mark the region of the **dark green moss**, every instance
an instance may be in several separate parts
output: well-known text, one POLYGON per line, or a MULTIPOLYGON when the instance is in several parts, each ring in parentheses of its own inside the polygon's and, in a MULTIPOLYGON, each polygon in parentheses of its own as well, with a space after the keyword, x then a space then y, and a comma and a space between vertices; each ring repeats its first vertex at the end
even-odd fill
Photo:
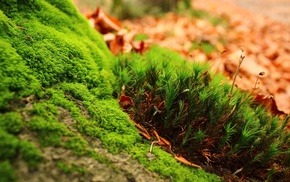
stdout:
POLYGON ((267 179, 267 169, 272 168, 273 163, 277 163, 289 170, 289 165, 284 159, 288 158, 290 141, 289 140, 290 135, 284 130, 289 122, 289 116, 281 120, 277 116, 266 113, 265 109, 252 103, 250 94, 235 88, 231 94, 232 86, 225 82, 225 78, 220 75, 212 75, 208 70, 207 66, 199 63, 192 63, 182 60, 181 56, 173 54, 154 46, 149 52, 141 56, 137 54, 132 54, 118 57, 112 68, 117 81, 114 86, 116 93, 120 93, 123 84, 126 86, 126 95, 132 99, 134 104, 128 112, 133 120, 145 127, 149 131, 153 129, 159 134, 171 142, 174 151, 195 163, 208 166, 208 163, 216 169, 213 170, 221 170, 221 167, 233 172, 243 168, 243 174, 250 178, 267 179), (265 176, 258 176, 253 171, 254 168, 265 176), (209 157, 204 157, 204 151, 209 152, 209 157))
POLYGON ((13 169, 9 161, 7 160, 3 160, 5 161, 0 161, 0 181, 3 182, 12 182, 16 181, 16 177, 14 173, 13 169))

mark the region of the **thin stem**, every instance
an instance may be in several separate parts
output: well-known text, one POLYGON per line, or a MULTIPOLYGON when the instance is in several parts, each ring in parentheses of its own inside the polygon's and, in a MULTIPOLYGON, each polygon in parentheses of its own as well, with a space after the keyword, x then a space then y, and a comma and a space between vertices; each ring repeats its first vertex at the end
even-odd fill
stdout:
MULTIPOLYGON (((242 53, 239 60, 238 68, 237 66, 236 72, 234 76, 233 82, 231 88, 229 95, 229 101, 231 99, 233 90, 236 80, 238 74, 242 63, 245 57, 242 53)), ((243 49, 242 52, 243 54, 243 49)))

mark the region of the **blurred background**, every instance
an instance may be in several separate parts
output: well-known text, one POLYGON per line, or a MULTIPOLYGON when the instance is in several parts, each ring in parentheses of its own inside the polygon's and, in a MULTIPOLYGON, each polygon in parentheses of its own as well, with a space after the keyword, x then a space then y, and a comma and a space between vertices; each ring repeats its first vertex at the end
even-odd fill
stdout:
POLYGON ((191 0, 73 0, 82 13, 85 14, 88 12, 92 12, 99 5, 103 10, 111 15, 116 17, 121 20, 125 19, 138 18, 148 15, 160 16, 165 12, 182 10, 182 9, 190 7, 191 0))
POLYGON ((116 38, 116 32, 104 36, 105 40, 116 40, 112 43, 107 43, 111 50, 123 51, 128 43, 133 48, 136 39, 128 41, 128 37, 137 37, 141 35, 144 38, 138 40, 146 40, 144 44, 138 43, 137 48, 142 50, 152 43, 177 51, 191 61, 208 61, 211 65, 213 70, 222 73, 231 79, 237 67, 237 62, 243 48, 246 58, 241 67, 237 85, 244 90, 249 90, 253 89, 257 76, 261 72, 265 72, 265 75, 259 79, 259 83, 256 89, 258 94, 262 94, 267 98, 274 98, 277 104, 279 110, 290 113, 290 11, 290 0, 174 0, 73 0, 82 14, 87 15, 93 13, 99 6, 106 14, 117 18, 123 26, 119 29, 126 29, 127 33, 116 31, 123 36, 124 42, 118 42, 116 38))
POLYGON ((220 1, 212 0, 150 0, 73 0, 82 13, 92 12, 96 6, 100 6, 104 10, 111 15, 115 16, 120 19, 133 18, 139 18, 145 15, 160 15, 165 12, 172 11, 181 11, 185 8, 189 8, 193 1, 194 1, 198 4, 202 3, 207 4, 220 4, 227 3, 234 4, 239 7, 247 9, 255 13, 262 14, 271 17, 271 18, 281 22, 290 24, 290 0, 218 0, 220 1))

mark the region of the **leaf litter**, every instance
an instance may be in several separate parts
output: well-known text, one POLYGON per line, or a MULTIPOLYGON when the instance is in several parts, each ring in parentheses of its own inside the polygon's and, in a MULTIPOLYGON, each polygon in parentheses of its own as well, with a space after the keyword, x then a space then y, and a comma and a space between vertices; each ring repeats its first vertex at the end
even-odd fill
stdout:
POLYGON ((97 7, 95 11, 86 15, 93 27, 101 33, 102 33, 107 44, 113 54, 125 53, 133 51, 141 53, 145 52, 152 44, 156 44, 177 51, 190 60, 202 62, 207 61, 211 63, 211 69, 215 72, 221 72, 232 81, 236 69, 238 65, 238 59, 242 49, 246 57, 244 62, 241 66, 236 84, 236 86, 244 90, 255 90, 254 94, 257 94, 255 101, 260 102, 275 114, 282 114, 290 112, 290 75, 288 72, 290 65, 288 60, 290 56, 290 27, 282 23, 276 22, 265 17, 248 12, 240 8, 231 6, 224 3, 217 3, 207 7, 207 3, 198 1, 194 1, 194 8, 208 11, 220 19, 220 22, 214 23, 206 18, 198 18, 187 15, 182 15, 174 13, 167 13, 164 17, 160 18, 151 16, 146 16, 140 19, 119 21, 115 18, 110 16, 97 7), (139 34, 144 34, 148 36, 148 39, 140 41, 133 40, 139 34), (261 72, 265 73, 256 84, 257 75, 261 72), (206 45, 212 45, 212 50, 206 49, 206 45), (272 102, 266 102, 269 98, 272 102))

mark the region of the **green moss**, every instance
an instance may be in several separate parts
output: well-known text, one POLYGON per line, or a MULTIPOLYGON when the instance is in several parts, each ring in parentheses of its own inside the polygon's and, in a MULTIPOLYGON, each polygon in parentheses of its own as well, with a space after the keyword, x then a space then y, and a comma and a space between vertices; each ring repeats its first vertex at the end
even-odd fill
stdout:
POLYGON ((85 87, 79 84, 65 84, 62 86, 66 92, 66 94, 76 96, 73 98, 67 97, 74 100, 75 102, 77 98, 83 100, 83 104, 87 109, 89 113, 92 118, 88 121, 85 117, 80 115, 80 110, 77 105, 73 102, 66 99, 64 93, 53 92, 51 97, 54 103, 67 109, 68 109, 74 118, 74 119, 78 121, 78 127, 80 131, 94 137, 99 137, 110 150, 112 152, 118 152, 122 150, 131 146, 141 138, 136 131, 137 131, 132 122, 127 120, 128 116, 120 110, 119 106, 116 100, 99 100, 85 87))
POLYGON ((27 122, 26 126, 32 131, 36 131, 38 134, 37 136, 42 146, 47 146, 52 145, 57 146, 61 144, 62 142, 62 136, 68 136, 72 135, 71 131, 66 127, 64 123, 58 121, 58 118, 59 112, 56 106, 47 102, 42 102, 36 103, 32 106, 34 106, 32 110, 30 110, 31 115, 31 119, 27 122))
POLYGON ((19 113, 15 112, 6 112, 8 113, 0 114, 0 127, 9 133, 18 133, 23 125, 22 118, 19 113))
MULTIPOLYGON (((108 70, 108 60, 112 57, 101 36, 93 30, 85 19, 77 11, 71 1, 1 1, 0 14, 0 104, 0 123, 1 149, 6 148, 0 152, 1 159, 11 159, 21 153, 23 157, 30 167, 36 168, 41 160, 39 151, 35 148, 33 143, 26 141, 22 141, 17 138, 17 134, 23 132, 22 129, 25 128, 33 132, 38 139, 40 146, 60 146, 64 145, 63 141, 65 136, 69 138, 67 146, 69 146, 77 153, 87 144, 72 146, 72 141, 74 141, 74 134, 61 122, 59 122, 59 108, 54 104, 47 100, 46 88, 62 82, 73 83, 81 83, 84 87, 93 88, 98 98, 106 98, 112 91, 110 84, 112 76, 108 70), (25 97, 35 95, 32 100, 26 100, 25 97), (25 116, 25 122, 21 115, 25 116)), ((72 111, 73 114, 81 111, 72 111)))
POLYGON ((34 93, 40 89, 40 84, 33 75, 32 77, 32 71, 27 67, 22 59, 17 53, 16 49, 12 47, 12 45, 6 41, 0 38, 0 80, 1 78, 0 93, 1 97, 0 98, 0 110, 7 109, 9 108, 9 102, 13 99, 18 99, 22 97, 30 95, 34 93))
POLYGON ((72 5, 70 1, 59 3, 56 1, 42 1, 37 3, 19 4, 11 2, 0 2, 5 5, 1 8, 4 13, 3 18, 3 24, 8 27, 10 32, 5 35, 9 38, 12 45, 16 50, 18 58, 22 58, 24 63, 33 71, 33 75, 39 79, 42 85, 48 86, 55 83, 65 81, 74 82, 81 82, 91 87, 99 86, 100 82, 99 77, 103 76, 99 71, 106 67, 106 59, 110 58, 110 54, 100 36, 93 32, 93 31, 72 5), (63 3, 67 5, 60 7, 56 6, 63 3), (9 22, 5 16, 14 20, 9 22), (17 9, 18 11, 12 12, 12 9, 17 9), (74 25, 78 23, 78 28, 74 25), (26 7, 31 5, 33 7, 26 7))
POLYGON ((67 148, 72 149, 73 153, 77 155, 82 155, 87 153, 86 149, 88 145, 87 141, 83 139, 79 136, 75 136, 77 137, 72 137, 67 140, 65 144, 66 149, 67 148))
POLYGON ((3 160, 5 161, 0 161, 0 181, 3 182, 12 182, 16 181, 16 177, 12 167, 9 161, 7 160, 3 160))
POLYGON ((40 152, 35 146, 34 144, 28 141, 21 141, 20 146, 20 151, 24 160, 26 161, 29 167, 34 169, 38 167, 43 158, 40 152))
MULTIPOLYGON (((151 170, 167 177, 173 176, 178 181, 188 180, 194 176, 197 180, 201 174, 202 179, 209 179, 215 181, 219 181, 214 175, 210 175, 200 170, 195 177, 196 170, 195 169, 184 166, 178 163, 168 154, 164 151, 157 149, 160 156, 166 156, 165 158, 161 157, 162 158, 157 164, 148 162, 145 154, 146 154, 150 146, 149 144, 143 145, 138 144, 140 141, 140 137, 131 121, 128 121, 128 116, 120 110, 116 100, 99 100, 85 87, 80 84, 70 84, 66 83, 61 86, 65 91, 65 93, 54 90, 47 90, 51 101, 56 104, 69 110, 73 117, 78 121, 77 128, 83 133, 91 136, 100 138, 105 146, 109 149, 110 152, 117 153, 121 151, 126 151, 131 154, 143 164, 151 170), (91 117, 84 117, 84 115, 80 115, 80 109, 81 105, 77 104, 77 99, 81 99, 83 104, 88 110, 91 117), (174 168, 164 161, 171 161, 170 164, 173 163, 174 168), (188 173, 188 177, 184 177, 181 172, 188 173)), ((66 146, 74 151, 83 152, 86 146, 79 137, 77 137, 68 142, 66 146)), ((161 52, 162 50, 167 54, 167 50, 160 49, 161 52)), ((104 160, 106 164, 111 162, 104 160)), ((95 157, 100 160, 99 156, 95 157)), ((172 54, 176 56, 178 54, 172 54)))
POLYGON ((5 160, 13 158, 16 155, 19 143, 19 139, 13 135, 8 133, 5 131, 1 129, 0 130, 0 149, 1 147, 0 156, 0 160, 5 160))
POLYGON ((60 170, 66 173, 74 173, 72 172, 85 173, 86 171, 87 170, 83 167, 77 166, 73 164, 67 164, 63 162, 59 161, 56 163, 60 170))

